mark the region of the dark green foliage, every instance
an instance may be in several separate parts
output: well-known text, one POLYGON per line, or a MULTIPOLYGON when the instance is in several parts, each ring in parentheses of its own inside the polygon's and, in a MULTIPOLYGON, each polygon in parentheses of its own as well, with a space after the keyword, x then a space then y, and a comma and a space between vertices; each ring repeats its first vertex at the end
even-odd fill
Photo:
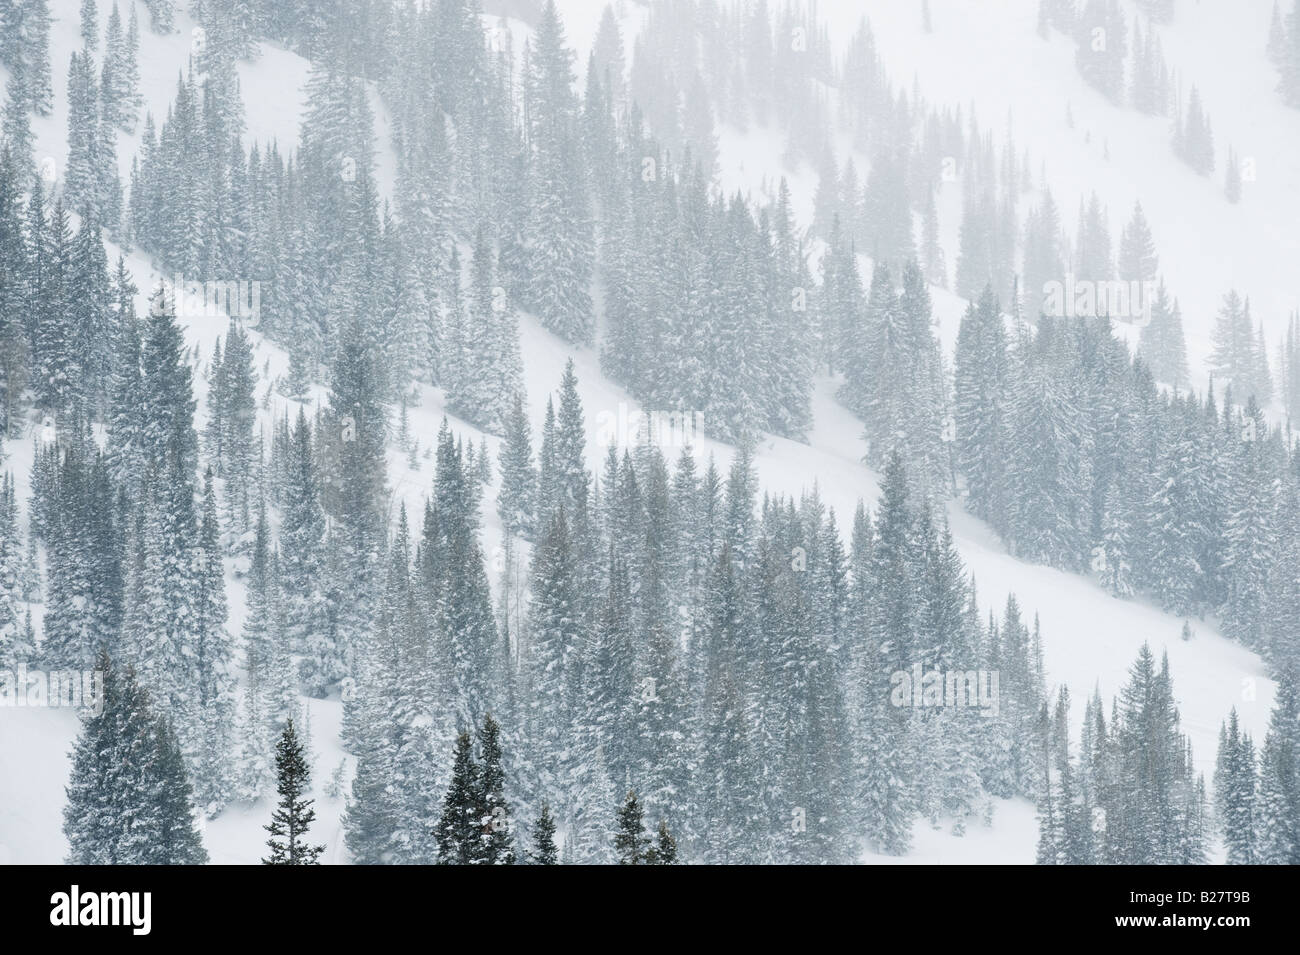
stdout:
POLYGON ((271 853, 261 861, 268 865, 316 865, 325 849, 325 845, 312 845, 306 841, 308 829, 315 820, 313 800, 304 796, 310 789, 310 768, 291 718, 287 723, 276 748, 277 791, 280 801, 272 817, 272 822, 264 827, 272 837, 266 842, 271 853))

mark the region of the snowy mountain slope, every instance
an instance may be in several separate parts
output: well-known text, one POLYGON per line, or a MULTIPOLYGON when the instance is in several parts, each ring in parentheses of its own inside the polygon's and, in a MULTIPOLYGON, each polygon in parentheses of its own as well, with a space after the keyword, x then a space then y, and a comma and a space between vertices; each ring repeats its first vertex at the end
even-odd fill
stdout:
MULTIPOLYGON (((981 117, 990 119, 1016 109, 1016 138, 1045 163, 1069 222, 1077 191, 1104 187, 1114 229, 1137 195, 1150 210, 1164 270, 1183 303, 1195 363, 1200 320, 1206 338, 1219 290, 1194 291, 1197 279, 1207 284, 1224 270, 1207 268, 1193 228, 1168 237, 1159 225, 1178 218, 1153 203, 1182 201, 1204 221, 1227 208, 1215 183, 1201 181, 1170 154, 1164 123, 1116 110, 1082 84, 1059 49, 1039 64, 1032 3, 988 5, 931 0, 936 34, 922 35, 916 13, 906 4, 821 4, 844 36, 866 9, 896 76, 909 76, 914 67, 928 98, 978 99, 981 117), (970 80, 979 56, 1005 57, 996 43, 1042 68, 1042 87, 1028 91, 979 71, 984 88, 970 80), (1095 172, 1100 155, 1080 154, 1078 136, 1109 123, 1112 176, 1095 172), (1076 118, 1075 140, 1052 134, 1064 132, 1064 100, 1071 100, 1076 118), (1145 148, 1114 141, 1141 132, 1145 148)), ((1116 600, 1082 577, 1014 560, 984 526, 953 506, 948 509, 961 553, 978 584, 982 607, 999 607, 1013 591, 1027 613, 1040 614, 1049 684, 1068 683, 1078 696, 1098 683, 1105 699, 1117 691, 1142 641, 1168 650, 1182 717, 1202 770, 1211 769, 1219 723, 1235 704, 1249 732, 1262 738, 1274 692, 1259 659, 1202 624, 1189 644, 1177 639, 1183 621, 1138 602, 1116 600)), ((58 862, 66 850, 59 817, 76 719, 57 711, 27 712, 0 720, 0 861, 58 862)), ((833 399, 834 382, 821 380, 814 400, 815 428, 807 445, 769 436, 757 450, 756 465, 766 491, 795 495, 815 484, 844 529, 859 498, 874 506, 879 479, 863 465, 859 423, 833 399)), ((601 375, 596 353, 567 345, 523 315, 521 341, 533 427, 540 429, 546 394, 556 388, 565 360, 573 357, 589 429, 588 464, 594 473, 601 467, 611 429, 638 416, 638 404, 601 375)), ((257 63, 240 65, 250 138, 278 140, 283 149, 296 141, 308 64, 294 54, 265 45, 257 63)), ((903 862, 1032 862, 1036 831, 1031 805, 1000 803, 993 830, 975 829, 961 840, 917 826, 917 848, 903 862)), ((750 189, 788 173, 795 185, 796 205, 807 215, 816 178, 807 170, 782 170, 782 136, 762 129, 720 136, 725 187, 750 189)), ((323 784, 343 756, 337 744, 339 701, 311 701, 319 837, 330 845, 330 861, 344 861, 339 820, 343 804, 324 798, 323 784)), ((163 116, 192 43, 191 20, 179 17, 180 33, 165 38, 149 33, 141 4, 141 82, 148 108, 163 116)), ((206 824, 205 841, 214 862, 251 863, 260 858, 269 806, 233 807, 206 824)), ((38 157, 66 153, 66 62, 78 39, 76 3, 59 0, 52 42, 57 113, 36 123, 38 157)), ((412 470, 400 449, 389 454, 389 486, 411 515, 418 513, 432 481, 432 461, 412 470)), ((603 4, 592 0, 567 0, 562 6, 571 43, 584 58, 603 4)), ((444 411, 440 391, 424 387, 421 406, 409 410, 411 430, 429 449, 444 411)), ((225 321, 191 321, 186 339, 205 365, 225 321)), ((945 346, 950 349, 963 301, 936 289, 935 305, 945 346)), ((258 393, 288 366, 284 353, 255 335, 257 369, 269 363, 258 393)), ((484 551, 499 556, 502 534, 489 489, 484 506, 484 551)), ((32 444, 14 442, 6 450, 24 498, 32 444)), ((391 189, 393 162, 382 124, 376 136, 381 188, 391 189)), ((1236 212, 1261 224, 1280 214, 1250 192, 1236 212)), ((232 632, 239 629, 245 588, 232 567, 228 577, 232 632)), ((147 259, 136 253, 127 259, 138 286, 146 291, 158 276, 147 259)), ((695 440, 697 456, 715 455, 724 468, 734 451, 716 441, 695 440)), ((290 403, 274 392, 259 419, 263 429, 290 403)), ((136 143, 119 135, 118 154, 125 178, 136 143)), ((1209 81, 1201 78, 1218 132, 1229 118, 1216 111, 1209 81)), ((1285 207, 1289 193, 1261 172, 1259 186, 1275 188, 1277 204, 1285 207)), ((196 374, 200 429, 205 416, 206 380, 196 374)), ((1187 56, 1202 48, 1201 32, 1188 26, 1187 56)), ((629 4, 624 22, 627 41, 642 10, 629 4)), ((478 443, 478 431, 453 419, 452 428, 478 443)), ((1281 274, 1259 271, 1261 280, 1282 288, 1281 274)), ((1261 293, 1244 282, 1268 322, 1261 293)), ((1172 63, 1178 46, 1165 42, 1172 63)), ((1236 148, 1250 154, 1244 137, 1236 148)), ((495 458, 497 439, 487 436, 495 458)))
MULTIPOLYGON (((1059 34, 1044 42, 1036 33, 1037 4, 1028 0, 995 5, 941 0, 930 3, 935 33, 925 34, 917 5, 885 3, 819 3, 834 37, 847 38, 866 15, 895 80, 908 80, 915 71, 922 94, 932 103, 975 104, 983 123, 1013 112, 1016 143, 1029 149, 1036 170, 1043 163, 1070 235, 1078 197, 1095 188, 1110 205, 1112 231, 1116 233, 1139 198, 1155 226, 1162 271, 1182 300, 1194 377, 1204 385, 1203 363, 1220 294, 1214 283, 1248 275, 1280 303, 1272 312, 1260 308, 1272 344, 1296 296, 1287 254, 1251 233, 1283 234, 1300 213, 1300 169, 1250 184, 1271 190, 1267 200, 1249 190, 1239 207, 1227 204, 1218 181, 1206 181, 1180 163, 1169 149, 1168 123, 1114 107, 1083 82, 1073 67, 1073 45, 1059 34), (1237 257, 1257 259, 1248 272, 1206 251, 1201 237, 1211 233, 1224 216, 1239 244, 1237 257), (1125 131, 1125 148, 1110 143, 1111 163, 1102 164, 1098 128, 1125 131), (990 71, 988 62, 1027 62, 1041 84, 1024 84, 1021 71, 990 71), (1161 229, 1159 224, 1199 220, 1201 228, 1161 229), (1079 149, 1091 122, 1096 154, 1079 149), (1075 131, 1065 126, 1066 99, 1075 111, 1075 131), (1135 143, 1137 129, 1147 137, 1135 143)), ((1104 700, 1117 691, 1142 641, 1168 650, 1184 723, 1202 769, 1211 769, 1221 715, 1235 705, 1256 736, 1266 724, 1274 689, 1258 657, 1199 622, 1193 642, 1179 640, 1182 621, 1141 602, 1118 600, 1081 577, 1012 559, 987 528, 954 505, 948 508, 960 551, 978 585, 982 605, 997 606, 1012 592, 1030 613, 1040 613, 1049 685, 1069 684, 1076 694, 1100 684, 1104 700)), ((1234 63, 1233 76, 1213 73, 1209 56, 1201 57, 1209 81, 1253 84, 1252 121, 1243 122, 1237 150, 1247 156, 1245 132, 1300 148, 1300 116, 1282 106, 1273 91, 1274 70, 1244 44, 1242 27, 1225 28, 1226 17, 1200 16, 1215 5, 1180 4, 1174 26, 1189 48, 1208 54, 1217 34, 1231 35, 1242 48, 1218 54, 1234 63)), ((809 224, 817 176, 812 169, 782 169, 783 137, 761 127, 741 133, 724 129, 719 138, 724 189, 763 194, 785 174, 803 225, 809 224)), ((856 464, 865 449, 854 418, 833 400, 831 383, 823 381, 817 393, 812 448, 840 458, 845 468, 805 453, 798 462, 818 477, 823 496, 843 515, 846 501, 835 496, 869 470, 856 464)), ((966 300, 932 287, 939 339, 950 356, 966 300)), ((959 186, 947 189, 945 243, 950 269, 954 259, 959 186)), ((1265 3, 1257 36, 1266 38, 1268 13, 1265 3)), ((875 483, 860 492, 867 501, 874 500, 875 483)))
MULTIPOLYGON (((1184 103, 1193 83, 1199 90, 1213 125, 1217 162, 1214 174, 1202 178, 1176 159, 1170 148, 1172 121, 1112 105, 1074 70, 1074 42, 1054 31, 1047 40, 1037 35, 1037 0, 1009 0, 994 4, 968 0, 930 0, 933 33, 925 34, 917 5, 885 2, 820 4, 819 12, 833 24, 832 36, 846 36, 864 15, 870 19, 882 57, 896 82, 910 84, 913 76, 930 104, 975 106, 980 122, 1004 141, 1009 126, 1019 150, 1029 149, 1035 177, 1044 167, 1068 236, 1073 237, 1080 198, 1095 190, 1107 208, 1114 240, 1140 200, 1153 229, 1162 274, 1182 305, 1193 386, 1203 391, 1214 316, 1223 295, 1232 287, 1251 299, 1253 314, 1264 322, 1269 348, 1276 347, 1287 317, 1300 303, 1294 268, 1300 245, 1294 225, 1300 215, 1300 171, 1294 159, 1300 149, 1300 114, 1284 106, 1276 91, 1277 71, 1264 56, 1272 4, 1266 0, 1235 4, 1177 0, 1173 22, 1157 28, 1175 85, 1184 103), (1224 162, 1229 145, 1255 169, 1256 180, 1244 182, 1242 202, 1232 206, 1223 196, 1224 162)), ((1138 10, 1131 0, 1121 3, 1130 26, 1138 10)))

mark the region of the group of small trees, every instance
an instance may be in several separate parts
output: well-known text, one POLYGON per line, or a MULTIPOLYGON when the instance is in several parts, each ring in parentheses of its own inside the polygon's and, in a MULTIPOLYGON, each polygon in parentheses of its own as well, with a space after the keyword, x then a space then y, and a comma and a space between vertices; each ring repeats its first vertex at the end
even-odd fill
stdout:
MULTIPOLYGON (((208 858, 196 820, 193 793, 175 736, 167 720, 154 715, 152 703, 131 669, 121 670, 103 654, 99 661, 103 681, 103 712, 88 719, 75 749, 64 829, 71 845, 70 864, 205 864, 208 858)), ((440 864, 515 864, 517 851, 507 802, 500 729, 489 715, 478 732, 477 757, 469 733, 461 733, 455 744, 453 774, 436 832, 440 864)), ((326 846, 311 843, 306 836, 316 816, 309 793, 311 772, 302 740, 289 719, 276 746, 277 804, 267 829, 269 854, 261 861, 268 865, 316 865, 326 846)), ((654 841, 646 834, 641 807, 633 791, 618 810, 610 834, 619 864, 675 864, 678 845, 662 821, 654 841)), ((523 856, 531 864, 555 864, 561 860, 555 841, 556 824, 544 803, 523 856)))
POLYGON ((1259 752, 1233 709, 1221 729, 1213 779, 1213 805, 1208 802, 1204 778, 1194 771, 1190 744, 1182 733, 1166 658, 1159 665, 1145 644, 1107 721, 1099 693, 1087 703, 1077 755, 1071 755, 1069 736, 1069 692, 1062 686, 1054 710, 1042 707, 1042 785, 1038 794, 1039 838, 1037 861, 1041 864, 1201 864, 1208 861, 1213 832, 1222 834, 1227 864, 1300 864, 1300 704, 1294 668, 1283 672, 1265 741, 1259 752))
POLYGON ((1222 831, 1228 864, 1300 864, 1300 701, 1294 668, 1283 673, 1270 721, 1262 746, 1257 749, 1249 733, 1240 725, 1235 708, 1221 729, 1214 776, 1216 816, 1222 831))
POLYGON ((1041 768, 1038 800, 1039 834, 1037 861, 1042 864, 1202 864, 1208 861, 1210 823, 1204 779, 1195 772, 1189 741, 1182 732, 1167 657, 1158 662, 1145 644, 1130 670, 1130 679, 1112 706, 1109 721, 1098 691, 1087 701, 1077 756, 1071 755, 1068 688, 1060 688, 1054 709, 1044 703, 1040 715, 1041 768))
MULTIPOLYGON (((1204 396, 1158 388, 1144 354, 1155 356, 1157 341, 1143 336, 1143 352, 1135 359, 1104 317, 1070 321, 1042 316, 1034 333, 1019 324, 1009 331, 990 291, 963 318, 957 342, 954 392, 956 461, 969 509, 992 525, 1019 556, 1066 569, 1092 571, 1117 597, 1150 592, 1170 611, 1181 614, 1221 612, 1226 633, 1264 654, 1275 665, 1292 658, 1298 643, 1294 597, 1287 585, 1297 561, 1290 503, 1300 494, 1294 438, 1265 419, 1267 369, 1244 302, 1230 295, 1221 316, 1215 362, 1232 381, 1219 398, 1212 387, 1204 396)), ((1167 300, 1158 295, 1155 311, 1169 319, 1167 300)))
MULTIPOLYGON (((469 732, 459 734, 454 747, 452 776, 435 831, 439 865, 507 865, 522 860, 530 864, 555 864, 562 859, 555 841, 556 825, 548 804, 543 803, 526 846, 517 841, 505 792, 506 782, 500 728, 489 714, 477 732, 477 754, 469 732)), ((674 864, 677 859, 677 845, 664 822, 660 823, 657 840, 653 844, 645 832, 642 809, 634 792, 629 792, 622 807, 617 810, 616 832, 610 832, 619 864, 674 864)))
MULTIPOLYGON (((86 719, 72 754, 72 768, 64 811, 64 833, 70 843, 69 864, 197 865, 207 863, 190 777, 171 720, 160 714, 148 691, 141 686, 132 667, 120 667, 102 652, 95 666, 102 678, 102 709, 86 719)), ((280 801, 266 830, 271 834, 266 865, 315 865, 325 846, 308 844, 305 834, 316 817, 311 800, 303 795, 310 789, 310 770, 301 741, 290 719, 276 747, 277 789, 280 801)))

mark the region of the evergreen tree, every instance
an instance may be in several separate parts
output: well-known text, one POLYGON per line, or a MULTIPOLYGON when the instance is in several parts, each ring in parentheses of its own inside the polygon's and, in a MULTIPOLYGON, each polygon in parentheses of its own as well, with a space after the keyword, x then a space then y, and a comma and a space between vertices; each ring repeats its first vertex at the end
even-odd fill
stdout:
POLYGON ((1217 815, 1223 829, 1228 864, 1253 864, 1256 860, 1255 846, 1258 822, 1256 812, 1257 778, 1253 743, 1248 735, 1240 729, 1235 708, 1230 713, 1228 721, 1221 727, 1219 748, 1215 771, 1215 802, 1217 815))
POLYGON ((1266 51, 1271 62, 1276 66, 1281 66, 1285 61, 1287 50, 1287 38, 1280 11, 1279 3, 1275 0, 1272 7, 1266 51))
POLYGON ((530 678, 531 694, 527 702, 535 758, 540 774, 540 790, 557 795, 564 792, 568 778, 565 741, 570 723, 570 703, 576 678, 577 650, 582 641, 581 623, 578 617, 578 574, 565 510, 562 506, 552 518, 547 531, 534 552, 532 598, 530 609, 530 678))
POLYGON ((5 184, 8 189, 30 180, 35 170, 34 157, 34 136, 31 126, 32 91, 26 72, 25 58, 18 57, 13 65, 7 88, 0 134, 5 143, 6 163, 5 178, 13 180, 5 184))
POLYGON ((677 863, 678 850, 676 841, 668 830, 666 822, 661 821, 659 825, 656 842, 651 848, 647 850, 646 864, 663 865, 671 865, 677 863))
POLYGON ((312 845, 306 842, 307 833, 315 818, 312 799, 303 797, 310 788, 310 769, 292 720, 287 722, 276 748, 277 792, 279 796, 279 803, 272 817, 272 822, 264 827, 271 837, 266 843, 271 852, 261 862, 268 865, 316 865, 320 856, 324 851, 325 845, 312 845))
POLYGON ((354 319, 347 322, 334 365, 329 409, 322 419, 328 467, 325 473, 328 482, 325 503, 338 519, 330 533, 329 613, 333 622, 326 632, 317 632, 307 649, 303 678, 318 695, 346 674, 349 662, 365 638, 378 584, 379 552, 383 545, 386 498, 385 448, 387 437, 387 415, 381 400, 383 386, 373 343, 367 340, 360 322, 354 319))
POLYGON ((99 108, 99 91, 91 52, 87 49, 71 56, 68 78, 68 156, 64 178, 64 198, 75 210, 88 209, 100 216, 102 221, 114 224, 109 203, 115 199, 120 205, 120 193, 115 197, 105 193, 103 183, 116 181, 116 170, 109 171, 106 148, 109 144, 101 134, 99 108), (101 180, 106 174, 111 179, 101 180))
POLYGON ((103 712, 86 720, 72 755, 72 768, 64 814, 64 832, 70 844, 69 864, 205 864, 208 858, 195 825, 189 784, 175 739, 168 726, 153 714, 151 701, 130 670, 121 671, 103 654, 96 667, 102 676, 103 712))
POLYGON ((97 6, 95 0, 81 0, 80 7, 80 34, 84 47, 88 50, 95 50, 98 46, 98 31, 97 6))
POLYGON ((1063 251, 1064 240, 1058 209, 1050 192, 1045 189, 1039 202, 1030 212, 1026 220, 1024 234, 1022 311, 1030 322, 1036 322, 1046 306, 1044 298, 1049 288, 1049 283, 1063 281, 1066 270, 1063 251))
POLYGON ((306 653, 309 647, 319 647, 327 631, 324 580, 324 547, 325 519, 320 503, 317 467, 313 452, 312 434, 305 415, 301 410, 289 439, 285 494, 282 503, 282 518, 280 530, 280 581, 287 640, 294 653, 306 653))
POLYGON ((460 733, 455 746, 451 781, 444 800, 442 814, 436 829, 439 864, 480 864, 482 836, 480 808, 478 801, 481 786, 479 767, 475 764, 471 736, 467 733, 460 733))
POLYGON ((543 804, 540 814, 533 828, 533 845, 529 855, 531 863, 537 865, 553 865, 558 863, 558 851, 555 844, 555 838, 556 826, 548 805, 543 804))
POLYGON ((1132 218, 1122 231, 1118 263, 1118 276, 1121 281, 1132 282, 1154 281, 1157 276, 1159 259, 1156 254, 1149 226, 1139 201, 1135 206, 1132 218))
POLYGON ((501 487, 498 497, 497 510, 506 532, 527 538, 533 534, 536 511, 537 474, 534 467, 530 428, 524 409, 522 395, 516 393, 506 422, 505 439, 500 450, 501 487))
POLYGON ((1285 48, 1281 55, 1279 68, 1281 73, 1281 78, 1278 88, 1284 102, 1290 107, 1300 107, 1300 28, 1300 4, 1294 4, 1286 19, 1285 32, 1285 48))
POLYGON ((1225 169, 1224 195, 1228 202, 1235 204, 1240 201, 1242 192, 1242 178, 1239 160, 1233 148, 1229 146, 1225 169))
POLYGON ((1190 89, 1185 116, 1177 116, 1174 134, 1174 153, 1198 173, 1206 176, 1213 171, 1215 166, 1213 135, 1209 118, 1204 112, 1200 95, 1195 85, 1190 89))
POLYGON ((215 493, 210 469, 205 483, 204 502, 195 556, 198 564, 197 589, 194 602, 198 699, 201 727, 200 759, 195 772, 195 788, 199 803, 211 814, 224 804, 228 790, 227 781, 231 766, 231 730, 234 713, 233 649, 226 630, 227 614, 224 566, 218 535, 215 493))
POLYGON ((652 848, 651 842, 645 831, 642 810, 637 800, 635 792, 629 791, 623 805, 617 810, 617 829, 614 836, 614 844, 619 865, 635 865, 646 864, 652 848))
POLYGON ((277 738, 296 708, 296 683, 286 645, 278 583, 278 564, 273 553, 265 507, 259 508, 254 544, 251 552, 243 633, 246 685, 236 724, 239 742, 236 774, 238 778, 241 798, 247 801, 255 800, 271 781, 273 755, 277 738))
POLYGON ((53 96, 50 51, 50 33, 52 20, 47 0, 24 0, 22 7, 22 32, 25 42, 23 52, 26 74, 31 85, 33 107, 39 116, 49 116, 53 108, 53 96))
MULTIPOLYGON (((1289 668, 1281 675, 1276 701, 1260 756, 1260 775, 1257 799, 1258 824, 1255 861, 1261 864, 1295 864, 1300 858, 1300 728, 1300 714, 1294 670, 1289 668)), ((1238 838, 1242 835, 1235 825, 1243 820, 1240 814, 1234 816, 1234 830, 1238 838)))
POLYGON ((513 864, 515 857, 509 811, 505 797, 505 780, 500 728, 491 716, 487 714, 478 733, 481 764, 479 779, 480 792, 477 798, 480 806, 482 837, 481 855, 484 865, 513 864))
POLYGON ((1011 423, 1009 419, 1009 356, 1003 320, 991 289, 986 289, 977 306, 970 305, 963 317, 958 335, 954 378, 955 428, 957 459, 966 483, 968 505, 974 514, 990 522, 994 529, 1006 535, 1009 529, 1011 503, 1008 497, 1007 474, 1011 423))
POLYGON ((524 80, 530 138, 535 155, 531 165, 528 234, 528 298, 533 310, 547 327, 568 340, 581 344, 591 342, 594 322, 589 290, 594 243, 577 133, 578 105, 573 89, 573 53, 567 48, 563 28, 553 0, 547 0, 535 35, 524 80))
POLYGON ((1194 774, 1188 744, 1179 730, 1178 712, 1174 705, 1167 659, 1157 665, 1148 647, 1144 646, 1130 671, 1130 679, 1117 701, 1102 753, 1110 767, 1096 782, 1098 804, 1104 812, 1105 828, 1101 836, 1099 861, 1114 864, 1194 864, 1204 859, 1206 823, 1203 810, 1203 784, 1194 774))
POLYGON ((1155 298, 1150 304, 1150 321, 1142 328, 1139 341, 1138 354, 1147 364, 1152 376, 1158 381, 1166 382, 1177 389, 1189 385, 1189 374, 1181 311, 1176 300, 1171 303, 1162 279, 1155 298))

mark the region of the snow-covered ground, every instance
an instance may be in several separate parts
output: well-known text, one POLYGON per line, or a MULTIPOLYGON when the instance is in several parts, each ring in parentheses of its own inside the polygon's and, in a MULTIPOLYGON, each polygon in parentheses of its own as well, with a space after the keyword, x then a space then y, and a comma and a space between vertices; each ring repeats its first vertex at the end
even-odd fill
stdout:
MULTIPOLYGON (((1079 195, 1094 188, 1108 205, 1115 236, 1138 198, 1153 224, 1163 274, 1182 302, 1194 375, 1201 375, 1217 300, 1230 284, 1249 294, 1274 343, 1296 298, 1291 278, 1300 219, 1300 116, 1283 108, 1273 92, 1275 75, 1262 56, 1270 4, 1179 3, 1176 22, 1162 31, 1166 57, 1187 84, 1194 80, 1205 98, 1221 153, 1231 142, 1239 154, 1256 159, 1258 176, 1236 208, 1222 198, 1221 179, 1203 180, 1181 165, 1169 151, 1169 123, 1111 106, 1079 79, 1065 38, 1040 39, 1035 31, 1037 0, 930 0, 934 33, 922 32, 918 3, 821 0, 817 7, 837 38, 847 38, 863 14, 869 17, 895 82, 916 79, 931 103, 977 103, 980 117, 1002 131, 1010 114, 1016 139, 1045 169, 1070 234, 1079 195), (1065 123, 1067 101, 1075 117, 1073 130, 1065 123)), ((948 509, 959 548, 977 583, 982 607, 1000 608, 1010 592, 1041 621, 1049 686, 1069 684, 1077 701, 1098 685, 1106 700, 1118 691, 1142 642, 1168 653, 1184 729, 1208 778, 1220 723, 1234 705, 1251 735, 1262 739, 1275 691, 1259 657, 1224 639, 1210 623, 1194 622, 1194 640, 1180 640, 1182 621, 1140 601, 1120 601, 1084 578, 1011 558, 987 527, 952 504, 948 509)), ((0 863, 56 863, 66 854, 60 809, 78 720, 65 710, 0 711, 0 863)), ((816 423, 808 445, 769 437, 758 447, 756 465, 765 489, 793 495, 815 484, 845 529, 859 498, 875 506, 878 476, 864 466, 860 424, 834 400, 832 382, 820 381, 814 400, 816 423)), ((606 451, 599 423, 637 418, 638 404, 600 374, 597 353, 565 344, 523 315, 520 334, 534 432, 539 434, 546 394, 557 387, 565 361, 573 357, 589 429, 588 466, 598 474, 606 451)), ((866 862, 1032 863, 1037 833, 1032 805, 999 802, 992 829, 974 826, 960 839, 918 822, 913 852, 901 860, 867 856, 866 862)), ((239 65, 250 140, 278 140, 283 150, 296 142, 309 64, 292 53, 263 44, 257 62, 239 65)), ((817 179, 809 169, 783 170, 784 136, 757 128, 744 134, 720 131, 722 186, 752 190, 787 174, 805 225, 817 179)), ((190 49, 192 20, 178 15, 176 34, 162 38, 150 32, 143 3, 139 3, 141 92, 156 118, 165 115, 190 49)), ((344 755, 338 745, 339 701, 310 701, 318 818, 314 835, 329 845, 327 861, 343 862, 340 800, 327 800, 322 787, 344 755)), ((52 52, 56 115, 34 122, 38 157, 66 155, 66 64, 80 44, 75 0, 53 0, 52 52)), ((262 856, 270 807, 265 800, 251 807, 233 807, 205 823, 204 842, 215 863, 253 863, 262 856)), ((419 513, 432 481, 432 461, 421 459, 418 471, 395 446, 389 455, 389 486, 412 514, 419 513)), ((604 4, 603 0, 561 0, 568 37, 583 63, 604 4)), ((423 449, 431 447, 444 411, 440 391, 424 388, 420 406, 409 409, 409 425, 423 449)), ((964 302, 936 288, 935 307, 944 346, 950 349, 964 302)), ((381 105, 375 96, 378 167, 383 191, 391 191, 394 165, 381 105)), ((186 328, 204 368, 225 322, 198 319, 186 328)), ((4 449, 25 501, 33 445, 15 440, 4 449)), ((254 333, 258 372, 269 361, 270 380, 287 370, 286 355, 254 333)), ((499 555, 502 537, 490 490, 484 500, 484 552, 499 555)), ((245 587, 233 572, 227 577, 232 633, 240 630, 245 587)), ((138 287, 147 291, 159 276, 138 252, 127 257, 138 287)), ((695 442, 697 458, 713 454, 725 468, 734 449, 703 438, 695 442)), ((125 182, 138 140, 119 133, 118 152, 125 182)), ((627 46, 644 9, 623 3, 624 40, 627 46)), ((270 409, 260 413, 263 428, 282 413, 286 400, 273 393, 270 409)), ((958 205, 946 197, 944 234, 955 236, 958 205)), ((195 377, 201 428, 208 384, 200 372, 195 377)), ((453 419, 452 427, 479 443, 478 431, 453 419)), ((525 27, 512 21, 517 44, 525 27)), ((487 436, 494 461, 499 441, 487 436)), ((957 247, 946 242, 950 266, 957 247)))
MULTIPOLYGON (((1300 147, 1300 114, 1284 105, 1276 91, 1278 72, 1265 56, 1272 0, 1231 3, 1177 0, 1173 22, 1157 28, 1176 91, 1184 105, 1192 84, 1198 88, 1213 127, 1217 170, 1202 178, 1175 158, 1170 147, 1172 121, 1112 105, 1073 69, 1075 42, 1054 31, 1047 40, 1036 34, 1038 0, 929 0, 933 33, 924 33, 918 4, 867 0, 818 4, 819 13, 832 24, 831 36, 847 36, 863 15, 870 19, 881 57, 895 82, 910 85, 914 77, 932 105, 975 107, 982 126, 1003 140, 1009 127, 1019 150, 1028 149, 1036 178, 1044 167, 1068 236, 1073 237, 1080 198, 1095 190, 1107 209, 1114 243, 1138 200, 1151 223, 1162 274, 1182 305, 1194 386, 1203 390, 1214 316, 1223 294, 1233 287, 1251 298, 1253 315, 1264 322, 1270 348, 1276 348, 1287 317, 1300 303, 1293 267, 1300 250, 1300 172, 1294 160, 1300 147), (1223 196, 1223 170, 1229 145, 1256 176, 1244 182, 1242 202, 1232 206, 1223 196)), ((1119 2, 1130 28, 1139 8, 1130 0, 1119 2)))

